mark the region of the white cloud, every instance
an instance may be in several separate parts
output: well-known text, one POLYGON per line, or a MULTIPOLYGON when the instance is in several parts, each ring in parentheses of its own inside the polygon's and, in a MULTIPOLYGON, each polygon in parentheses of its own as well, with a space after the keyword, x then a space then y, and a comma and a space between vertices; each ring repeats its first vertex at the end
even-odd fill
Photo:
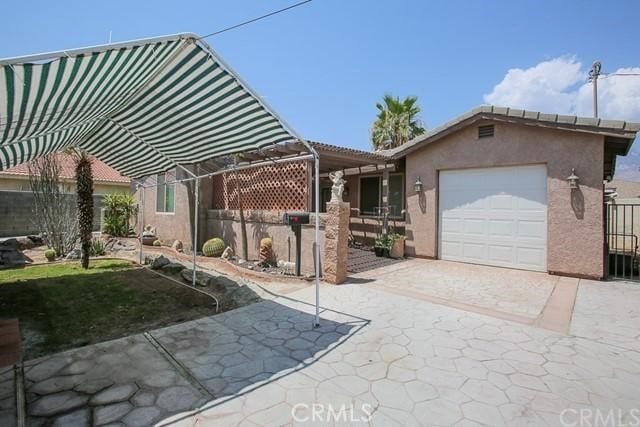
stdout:
MULTIPOLYGON (((573 114, 590 117, 593 113, 592 98, 592 84, 587 81, 589 66, 584 66, 573 56, 565 56, 542 62, 528 69, 515 68, 508 71, 501 82, 497 84, 489 94, 484 95, 484 101, 490 104, 560 114, 573 114)), ((604 118, 640 122, 640 76, 602 76, 598 81, 598 101, 599 117, 604 118)), ((618 158, 616 177, 625 177, 640 181, 640 142, 636 142, 629 156, 618 158)), ((640 73, 640 67, 628 67, 619 69, 610 74, 625 73, 640 73)))

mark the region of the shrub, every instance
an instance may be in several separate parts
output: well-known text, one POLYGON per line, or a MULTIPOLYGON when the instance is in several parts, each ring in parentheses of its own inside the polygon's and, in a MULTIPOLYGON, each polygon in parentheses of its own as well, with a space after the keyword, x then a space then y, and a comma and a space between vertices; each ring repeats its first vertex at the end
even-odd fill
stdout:
POLYGON ((56 257, 56 252, 54 249, 48 248, 50 249, 45 250, 44 255, 47 259, 49 261, 54 261, 56 257))
POLYGON ((90 250, 90 256, 94 257, 98 256, 102 256, 106 254, 105 244, 103 240, 99 239, 93 239, 91 243, 90 250))
POLYGON ((224 250, 224 241, 220 238, 213 238, 206 241, 203 246, 202 249, 203 254, 208 257, 220 257, 224 250))
POLYGON ((104 220, 103 231, 111 236, 122 237, 127 237, 132 229, 131 222, 136 220, 138 212, 138 207, 135 199, 131 194, 121 193, 113 193, 105 195, 103 199, 104 215, 104 220))

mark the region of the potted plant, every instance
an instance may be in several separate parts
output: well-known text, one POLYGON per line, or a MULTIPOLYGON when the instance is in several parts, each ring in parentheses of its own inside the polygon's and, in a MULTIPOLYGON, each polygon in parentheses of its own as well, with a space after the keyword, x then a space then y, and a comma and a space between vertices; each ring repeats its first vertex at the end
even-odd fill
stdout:
POLYGON ((385 256, 389 256, 389 252, 391 248, 393 242, 387 234, 381 234, 376 240, 374 246, 374 251, 376 256, 380 257, 385 256))
POLYGON ((393 258, 400 258, 404 257, 405 249, 405 242, 406 236, 399 234, 395 233, 389 236, 391 243, 389 252, 389 256, 393 258))

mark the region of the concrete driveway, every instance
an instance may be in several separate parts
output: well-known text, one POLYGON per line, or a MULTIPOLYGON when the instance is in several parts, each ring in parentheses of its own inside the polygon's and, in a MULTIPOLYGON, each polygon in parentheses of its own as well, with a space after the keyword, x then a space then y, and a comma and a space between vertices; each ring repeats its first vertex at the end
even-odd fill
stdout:
MULTIPOLYGON (((640 338, 640 287, 634 284, 580 281, 570 335, 394 293, 363 280, 357 284, 322 287, 322 327, 311 328, 314 292, 312 288, 205 319, 76 350, 25 363, 24 373, 29 423, 33 425, 151 425, 218 426, 231 425, 585 425, 586 416, 612 416, 617 425, 625 425, 640 416, 640 350, 637 343, 640 338)), ((0 410, 11 406, 11 394, 5 392, 12 379, 12 371, 0 372, 0 410)))
POLYGON ((410 297, 465 310, 526 324, 532 324, 567 333, 579 280, 536 272, 436 260, 411 259, 401 263, 356 274, 350 276, 351 283, 361 283, 387 292, 410 297))

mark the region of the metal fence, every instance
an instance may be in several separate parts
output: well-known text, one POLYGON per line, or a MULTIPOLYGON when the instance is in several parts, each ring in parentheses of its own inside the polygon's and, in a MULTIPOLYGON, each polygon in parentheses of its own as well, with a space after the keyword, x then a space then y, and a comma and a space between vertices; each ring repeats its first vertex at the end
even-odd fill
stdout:
POLYGON ((640 273, 638 269, 639 259, 638 249, 640 232, 640 205, 636 204, 630 204, 608 203, 605 207, 606 222, 605 223, 605 243, 606 247, 605 270, 609 279, 618 279, 640 281, 640 273))

